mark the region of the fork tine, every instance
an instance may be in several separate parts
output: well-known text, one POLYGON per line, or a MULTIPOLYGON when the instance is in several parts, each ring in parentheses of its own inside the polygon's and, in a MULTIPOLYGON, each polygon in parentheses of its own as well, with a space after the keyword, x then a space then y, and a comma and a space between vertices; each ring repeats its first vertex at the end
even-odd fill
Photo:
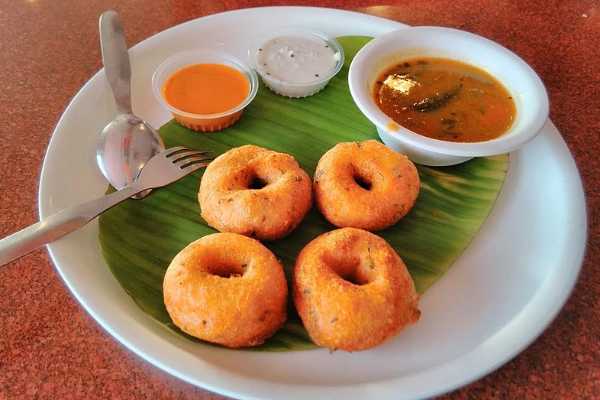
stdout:
POLYGON ((193 157, 187 157, 186 159, 173 163, 174 165, 180 167, 178 168, 182 168, 186 166, 191 163, 201 162, 206 161, 212 161, 213 159, 212 157, 208 156, 197 156, 193 157))
POLYGON ((170 157, 178 152, 180 152, 183 150, 188 150, 188 149, 182 146, 178 146, 176 147, 168 148, 163 152, 165 157, 170 157))
POLYGON ((186 152, 182 152, 174 156, 173 155, 172 162, 175 163, 179 163, 187 159, 188 159, 200 156, 210 156, 210 152, 206 151, 199 151, 193 150, 195 151, 186 152))
POLYGON ((195 151, 188 148, 181 146, 176 146, 178 147, 173 147, 166 150, 165 152, 165 156, 168 158, 173 156, 177 154, 182 154, 180 153, 186 152, 195 151))
POLYGON ((178 165, 180 169, 184 169, 192 165, 200 164, 204 164, 208 165, 212 160, 213 162, 213 158, 196 158, 194 159, 190 159, 186 160, 178 165))
POLYGON ((209 165, 210 161, 212 161, 212 159, 209 161, 199 162, 188 164, 184 165, 186 166, 181 167, 182 171, 186 173, 187 174, 195 171, 201 168, 203 168, 209 165))
POLYGON ((148 161, 142 169, 137 180, 140 188, 145 189, 150 189, 164 186, 174 182, 199 169, 207 166, 212 159, 207 156, 206 152, 190 150, 184 147, 176 147, 168 149, 153 157, 148 161), (176 153, 182 154, 182 150, 185 155, 177 157, 172 155, 176 153))

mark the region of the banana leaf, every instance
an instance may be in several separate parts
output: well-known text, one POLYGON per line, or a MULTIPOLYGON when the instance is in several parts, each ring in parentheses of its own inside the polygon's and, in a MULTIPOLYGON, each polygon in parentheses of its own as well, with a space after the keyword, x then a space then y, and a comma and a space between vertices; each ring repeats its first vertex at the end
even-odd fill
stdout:
MULTIPOLYGON (((363 37, 340 37, 346 55, 346 65, 324 90, 313 96, 302 99, 290 99, 279 96, 262 87, 240 121, 232 127, 218 133, 202 134, 191 131, 171 121, 159 129, 167 147, 180 146, 208 150, 217 155, 237 146, 252 144, 292 154, 311 176, 321 155, 338 142, 378 139, 375 127, 363 116, 352 100, 347 83, 348 68, 353 56, 371 38, 363 37)), ((190 242, 215 231, 201 219, 197 193, 202 170, 155 192, 143 200, 129 200, 103 214, 100 219, 99 239, 106 262, 125 291, 143 311, 174 332, 204 345, 209 345, 187 335, 173 325, 163 303, 162 282, 165 271, 173 257, 190 242)), ((411 213, 394 226, 378 233, 392 245, 404 260, 420 293, 424 292, 446 272, 469 244, 489 214, 503 184, 508 167, 508 155, 478 158, 457 166, 440 168, 418 166, 422 184, 419 198, 411 213)), ((318 235, 334 228, 313 208, 297 229, 285 239, 265 244, 283 261, 288 279, 296 256, 303 246, 318 235)), ((277 351, 315 349, 290 302, 288 322, 268 342, 252 350, 277 351)))

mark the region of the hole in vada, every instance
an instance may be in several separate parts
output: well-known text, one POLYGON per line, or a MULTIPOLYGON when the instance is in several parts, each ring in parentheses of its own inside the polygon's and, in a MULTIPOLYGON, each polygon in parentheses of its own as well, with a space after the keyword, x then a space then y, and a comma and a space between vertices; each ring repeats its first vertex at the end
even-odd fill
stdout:
POLYGON ((250 188, 248 189, 253 189, 258 190, 263 188, 268 185, 268 182, 267 182, 259 177, 257 176, 255 176, 250 182, 248 187, 250 188))
POLYGON ((359 286, 364 285, 370 282, 368 278, 363 274, 359 273, 361 272, 359 268, 356 268, 355 270, 348 274, 339 274, 341 278, 355 285, 359 286))
POLYGON ((371 180, 361 175, 354 173, 353 178, 356 184, 362 188, 367 191, 371 190, 372 185, 371 180))
POLYGON ((224 278, 228 278, 241 277, 244 273, 246 268, 246 264, 241 265, 227 264, 214 264, 209 268, 209 272, 214 275, 224 278))
POLYGON ((370 272, 363 266, 357 258, 349 257, 345 254, 338 254, 334 255, 328 254, 330 255, 325 255, 324 260, 339 277, 348 282, 354 285, 361 286, 370 283, 373 279, 370 272))

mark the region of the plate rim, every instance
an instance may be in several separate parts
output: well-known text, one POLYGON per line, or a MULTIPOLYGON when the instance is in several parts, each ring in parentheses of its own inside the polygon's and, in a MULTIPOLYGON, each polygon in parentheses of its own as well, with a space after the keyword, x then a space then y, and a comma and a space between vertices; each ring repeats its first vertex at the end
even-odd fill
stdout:
MULTIPOLYGON (((577 281, 585 256, 588 233, 588 220, 586 203, 581 177, 571 153, 555 126, 548 120, 549 126, 556 138, 565 148, 568 161, 572 164, 575 180, 571 183, 577 192, 572 196, 581 199, 583 231, 579 233, 583 241, 583 245, 575 256, 572 267, 568 269, 571 273, 567 282, 560 287, 561 291, 543 317, 535 326, 535 329, 529 329, 527 337, 510 350, 493 357, 497 361, 488 363, 483 368, 479 365, 467 374, 463 371, 459 374, 462 378, 455 377, 442 385, 438 385, 432 390, 422 390, 416 397, 428 397, 443 394, 473 382, 497 369, 514 358, 539 337, 556 317, 568 300, 577 281)), ((106 321, 96 313, 81 294, 77 292, 64 274, 57 260, 58 256, 51 243, 47 248, 54 267, 68 289, 90 316, 107 332, 121 344, 144 360, 172 375, 195 386, 228 396, 240 398, 257 398, 252 395, 236 391, 225 386, 220 386, 204 381, 199 381, 169 366, 147 353, 136 344, 125 338, 106 321)), ((167 32, 186 25, 198 23, 199 20, 218 18, 226 14, 264 12, 274 9, 281 10, 308 9, 316 12, 323 11, 357 16, 381 23, 396 25, 400 28, 409 26, 398 22, 358 12, 320 7, 286 6, 260 7, 232 10, 192 19, 158 32, 141 41, 131 48, 133 52, 142 50, 151 40, 167 32)), ((100 69, 89 78, 73 97, 61 115, 53 131, 45 153, 38 185, 38 210, 40 219, 49 213, 44 198, 44 184, 48 169, 49 155, 66 115, 86 90, 104 69, 100 69)), ((243 379, 270 386, 315 389, 322 395, 334 395, 338 386, 304 385, 262 381, 256 378, 240 377, 243 379)), ((485 342, 458 356, 428 370, 433 372, 445 369, 462 360, 473 356, 485 342)), ((356 384, 366 386, 385 385, 388 390, 384 393, 392 394, 394 383, 403 378, 393 378, 376 381, 372 384, 356 384)), ((516 316, 490 337, 486 342, 498 340, 498 336, 515 323, 516 316)), ((523 314, 531 307, 535 297, 549 282, 540 283, 533 297, 519 313, 523 314)), ((418 371, 407 377, 410 378, 421 375, 424 371, 418 371)), ((400 394, 396 393, 396 399, 400 394)))

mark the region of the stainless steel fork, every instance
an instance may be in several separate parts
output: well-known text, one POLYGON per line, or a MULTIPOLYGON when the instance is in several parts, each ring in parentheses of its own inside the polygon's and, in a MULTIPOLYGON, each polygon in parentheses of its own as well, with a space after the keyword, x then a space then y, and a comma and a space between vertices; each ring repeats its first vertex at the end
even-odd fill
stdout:
POLYGON ((39 222, 0 240, 0 265, 3 265, 61 237, 85 225, 100 214, 134 195, 143 191, 168 185, 197 170, 208 165, 211 160, 207 152, 192 150, 182 147, 173 147, 165 150, 151 158, 142 169, 137 179, 130 185, 122 189, 97 199, 65 209, 39 222))

